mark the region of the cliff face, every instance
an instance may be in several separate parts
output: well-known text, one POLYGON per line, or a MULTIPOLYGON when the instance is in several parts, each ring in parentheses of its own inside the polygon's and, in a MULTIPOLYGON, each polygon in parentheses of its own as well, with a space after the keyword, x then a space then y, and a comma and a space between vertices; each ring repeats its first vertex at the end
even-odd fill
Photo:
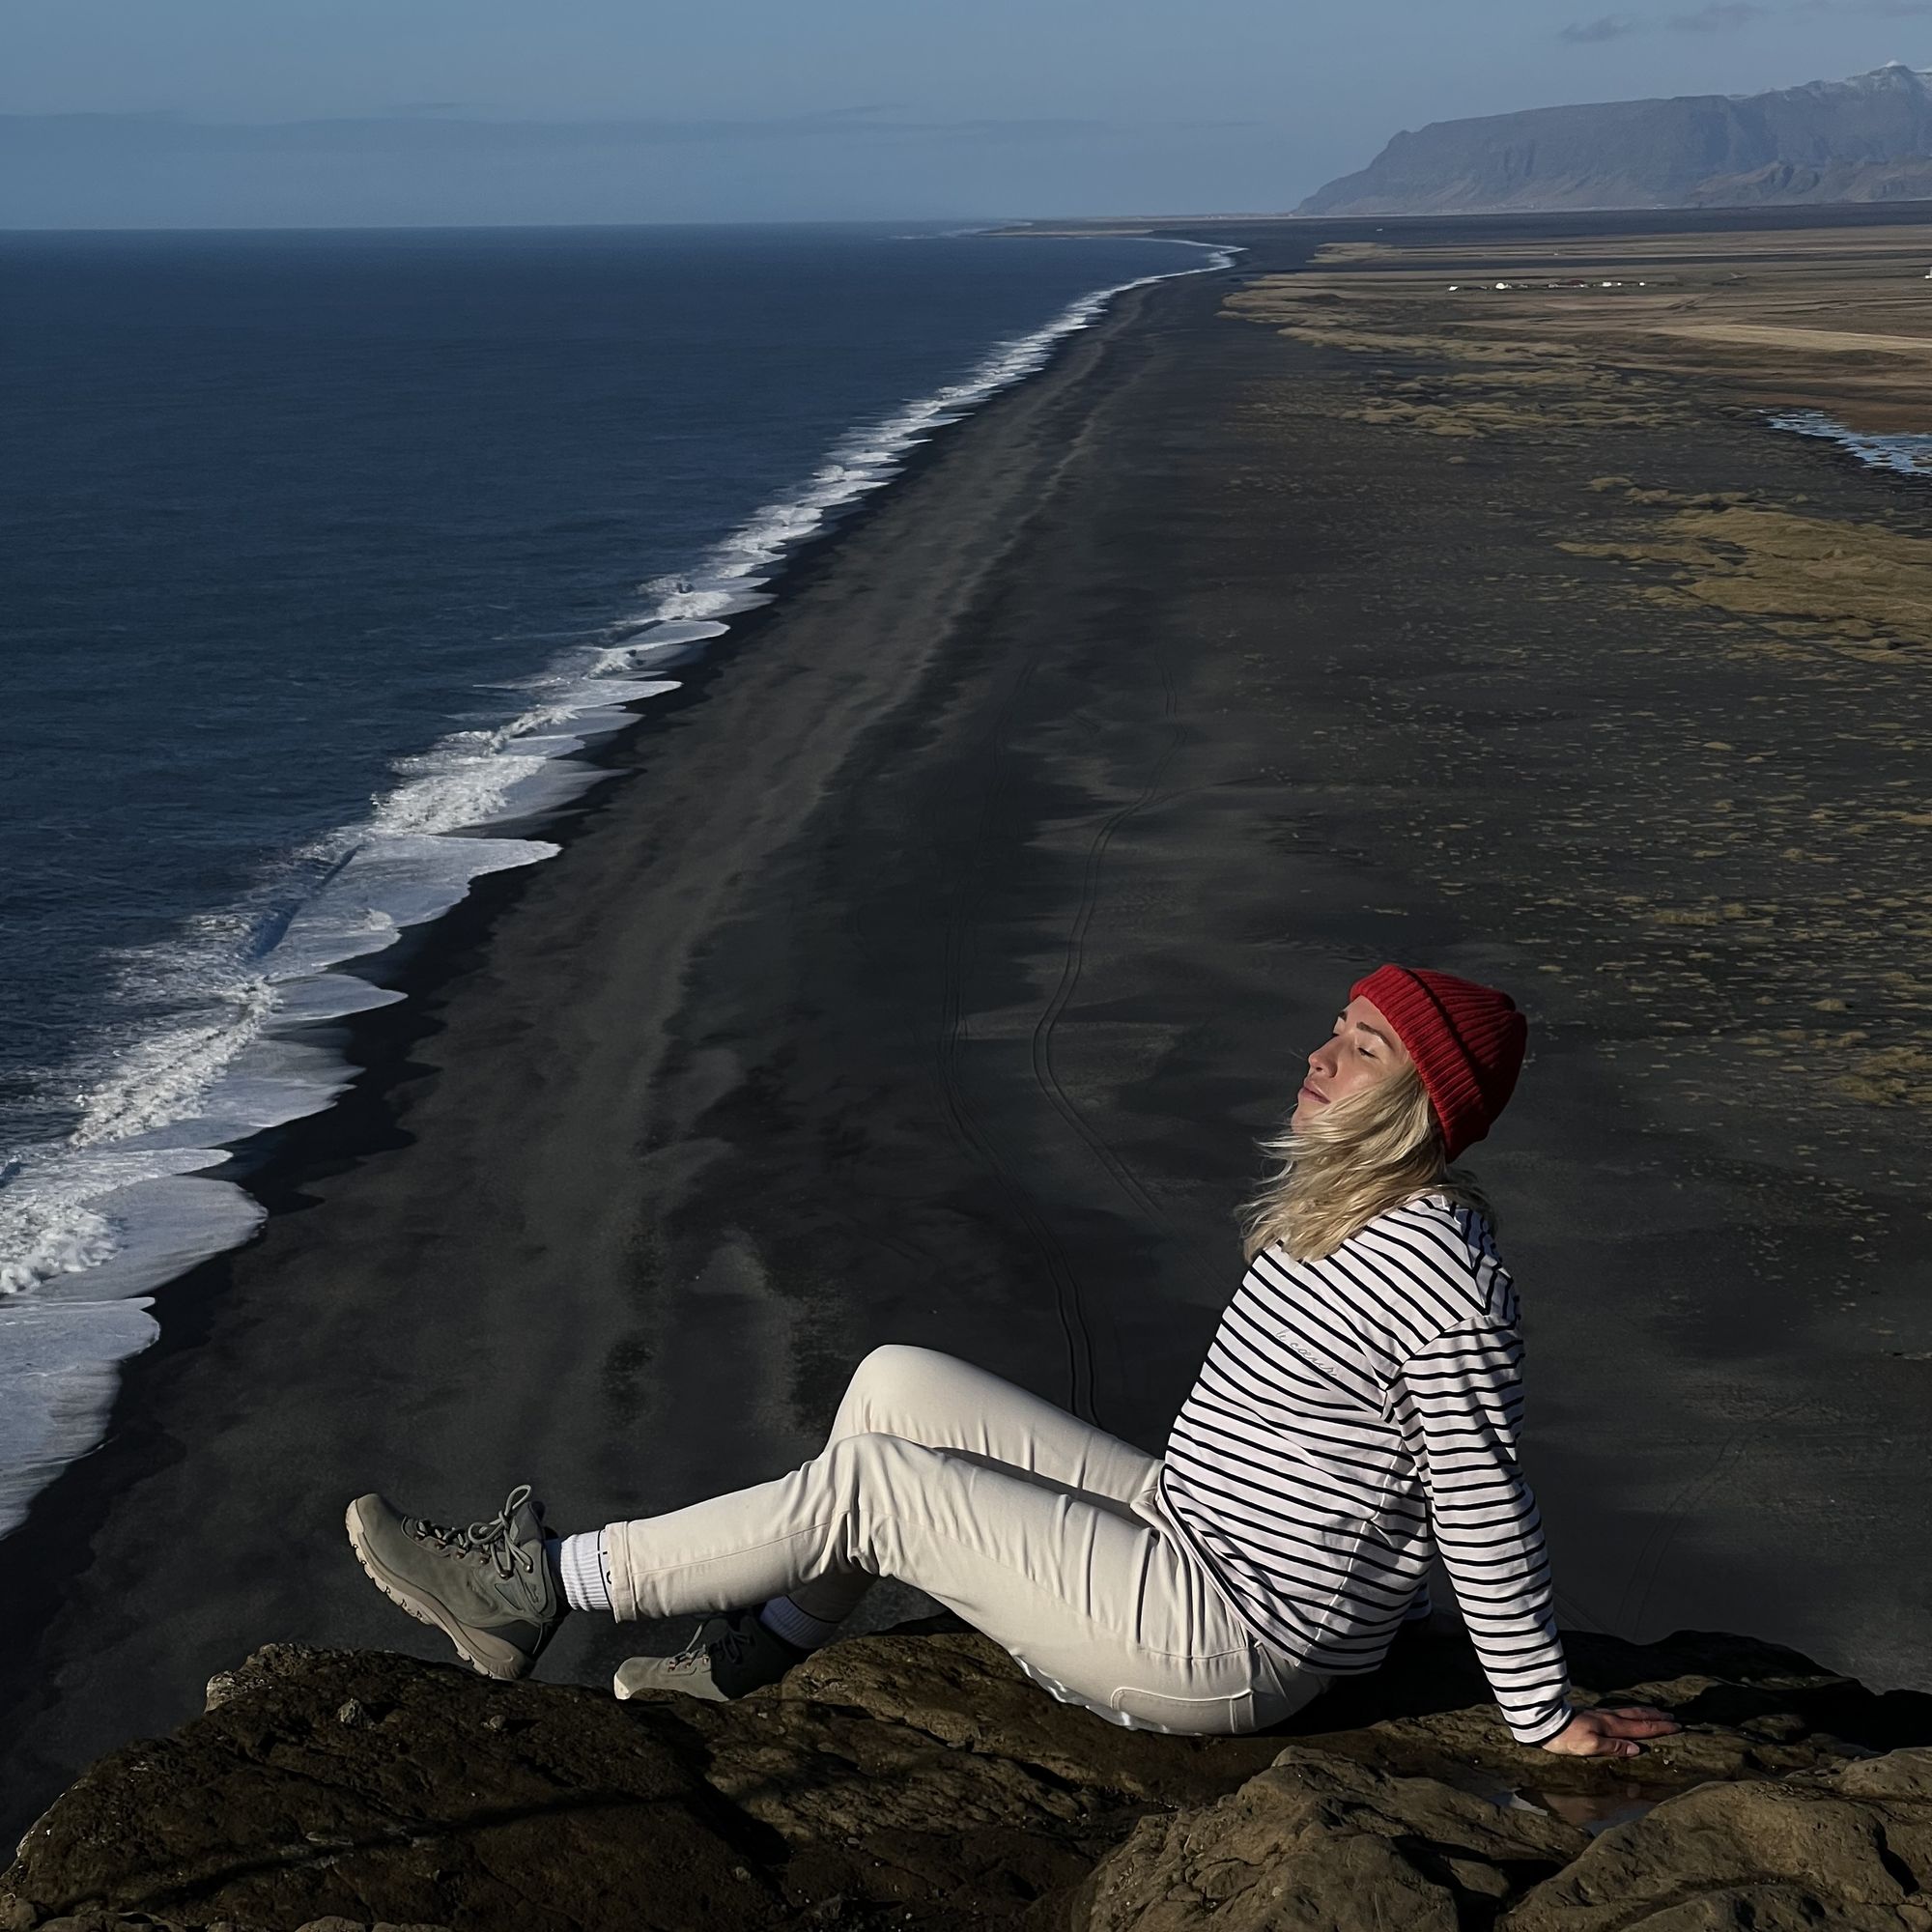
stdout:
POLYGON ((1579 1681, 1605 1699, 1670 1702, 1688 1727, 1636 1761, 1593 1763, 1518 1748, 1501 1728, 1461 1640, 1416 1632, 1375 1677, 1330 1690, 1293 1734, 1209 1741, 1123 1732, 1047 1699, 985 1640, 957 1631, 856 1639, 824 1651, 772 1690, 723 1707, 539 1684, 502 1685, 402 1657, 271 1647, 210 1686, 210 1711, 170 1738, 130 1745, 89 1771, 30 1832, 0 1882, 0 1932, 105 1932, 133 1925, 213 1932, 757 1932, 795 1925, 829 1932, 961 1932, 978 1925, 1025 1932, 1609 1932, 1818 1926, 1928 1932, 1932 1914, 1932 1697, 1872 1694, 1785 1650, 1697 1634, 1642 1647, 1578 1634, 1570 1643, 1579 1681))
POLYGON ((1823 82, 1747 97, 1702 96, 1559 107, 1440 123, 1396 136, 1367 168, 1330 183, 1299 205, 1300 215, 1348 215, 1857 201, 1932 196, 1932 75, 1895 64, 1846 81, 1823 82))

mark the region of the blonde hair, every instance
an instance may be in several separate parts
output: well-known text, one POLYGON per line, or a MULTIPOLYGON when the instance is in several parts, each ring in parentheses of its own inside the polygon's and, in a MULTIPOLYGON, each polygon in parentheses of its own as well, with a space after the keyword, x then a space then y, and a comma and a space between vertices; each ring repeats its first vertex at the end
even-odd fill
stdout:
POLYGON ((1264 1249, 1278 1242, 1293 1260, 1322 1260, 1378 1215, 1425 1194, 1439 1192, 1481 1212, 1493 1228, 1494 1216, 1485 1193, 1469 1175, 1450 1170, 1421 1076, 1412 1065, 1399 1068, 1369 1088, 1325 1106, 1304 1128, 1287 1124, 1261 1148, 1282 1164, 1261 1192, 1243 1208, 1244 1258, 1250 1261, 1264 1249))

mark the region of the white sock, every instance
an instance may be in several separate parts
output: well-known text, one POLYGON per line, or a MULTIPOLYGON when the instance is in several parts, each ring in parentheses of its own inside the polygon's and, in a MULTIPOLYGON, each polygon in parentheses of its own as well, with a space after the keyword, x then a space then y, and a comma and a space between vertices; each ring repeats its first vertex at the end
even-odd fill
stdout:
POLYGON ((838 1627, 836 1622, 828 1622, 802 1609, 788 1596, 781 1596, 767 1602, 758 1612, 759 1621, 776 1634, 798 1649, 810 1652, 821 1647, 831 1641, 838 1627))
POLYGON ((573 1609, 611 1611, 612 1607, 604 1531, 572 1535, 561 1539, 556 1548, 557 1568, 566 1601, 573 1609))

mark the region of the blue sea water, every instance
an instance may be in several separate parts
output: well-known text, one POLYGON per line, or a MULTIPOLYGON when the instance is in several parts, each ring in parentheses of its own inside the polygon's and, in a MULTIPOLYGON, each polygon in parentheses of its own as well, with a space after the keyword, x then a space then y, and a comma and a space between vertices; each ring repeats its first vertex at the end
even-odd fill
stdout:
POLYGON ((678 667, 757 599, 787 549, 892 474, 906 451, 1040 362, 1118 287, 1216 261, 1181 244, 1127 240, 1018 239, 847 228, 0 236, 0 675, 7 724, 0 807, 0 1534, 54 1470, 97 1437, 120 1361, 156 1334, 148 1290, 253 1230, 260 1209, 221 1174, 229 1143, 328 1103, 345 1077, 313 1025, 393 998, 340 967, 450 907, 479 874, 550 857, 538 815, 592 781, 569 753, 674 685, 678 667))
POLYGON ((1769 419, 1772 429, 1830 440, 1869 468, 1888 469, 1904 475, 1922 476, 1932 472, 1932 436, 1922 432, 1862 432, 1852 429, 1825 412, 1809 410, 1772 414, 1769 419))

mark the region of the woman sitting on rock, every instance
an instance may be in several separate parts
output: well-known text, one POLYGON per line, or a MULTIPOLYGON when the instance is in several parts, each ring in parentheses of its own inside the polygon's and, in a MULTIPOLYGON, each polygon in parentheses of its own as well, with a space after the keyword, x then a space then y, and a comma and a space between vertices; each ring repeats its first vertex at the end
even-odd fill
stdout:
POLYGON ((376 1494, 349 1506, 348 1534, 366 1572, 402 1608, 443 1631, 473 1667, 501 1679, 526 1675, 569 1608, 606 1610, 621 1620, 717 1612, 678 1657, 631 1659, 616 1673, 619 1697, 653 1689, 727 1699, 773 1681, 832 1635, 876 1576, 915 1585, 998 1642, 1051 1692, 1122 1724, 1195 1734, 1247 1733, 1287 1719, 1335 1677, 1375 1669, 1406 1617, 1426 1613, 1425 1576, 1439 1552, 1504 1719, 1520 1743, 1580 1755, 1626 1756, 1675 1725, 1652 1710, 1572 1710, 1537 1508, 1516 1462, 1520 1397, 1517 1297, 1477 1194, 1446 1166, 1488 1129, 1515 1088, 1526 1024, 1507 995, 1448 974, 1386 965, 1357 983, 1330 1037, 1316 1051, 1276 1152, 1283 1167, 1250 1214, 1247 1269, 1158 1460, 978 1369, 922 1348, 880 1348, 859 1365, 820 1454, 781 1479, 671 1512, 556 1539, 524 1487, 494 1520, 452 1528, 402 1514, 376 1494))

